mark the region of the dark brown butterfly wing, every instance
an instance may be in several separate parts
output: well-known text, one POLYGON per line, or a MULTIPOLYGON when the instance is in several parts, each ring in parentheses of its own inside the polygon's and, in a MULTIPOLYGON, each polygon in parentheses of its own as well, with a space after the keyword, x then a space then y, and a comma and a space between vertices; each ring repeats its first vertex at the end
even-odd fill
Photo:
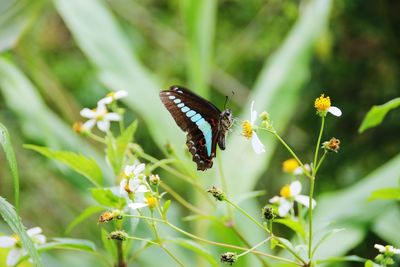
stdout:
POLYGON ((216 147, 219 133, 218 128, 219 118, 221 111, 213 105, 213 104, 188 90, 182 87, 176 86, 171 86, 170 89, 160 92, 160 96, 161 100, 172 116, 179 127, 187 133, 187 141, 186 143, 193 158, 193 161, 196 162, 198 170, 205 170, 211 168, 213 164, 212 160, 216 155, 216 147))

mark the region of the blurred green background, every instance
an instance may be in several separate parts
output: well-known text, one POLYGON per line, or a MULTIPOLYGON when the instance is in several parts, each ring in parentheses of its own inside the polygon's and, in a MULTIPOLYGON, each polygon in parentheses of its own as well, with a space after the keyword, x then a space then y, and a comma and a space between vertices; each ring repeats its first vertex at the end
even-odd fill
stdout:
MULTIPOLYGON (((329 95, 334 105, 341 108, 343 116, 339 118, 329 117, 323 140, 334 136, 342 140, 340 153, 329 158, 321 169, 316 186, 317 200, 322 200, 317 209, 317 221, 322 223, 332 220, 349 229, 347 234, 331 240, 338 250, 322 253, 320 258, 349 253, 372 259, 376 254, 373 243, 400 245, 400 212, 398 204, 388 201, 366 202, 371 190, 399 184, 400 168, 399 110, 391 111, 382 125, 359 135, 357 131, 363 117, 373 104, 381 104, 400 95, 400 1, 384 1, 309 0, 305 1, 253 0, 203 0, 160 1, 154 0, 113 0, 105 1, 87 0, 21 1, 1 0, 0 5, 0 121, 8 127, 16 151, 21 179, 21 215, 26 226, 41 226, 47 236, 63 236, 66 226, 91 202, 88 191, 89 184, 79 175, 21 147, 25 143, 41 144, 56 149, 69 149, 104 160, 101 147, 74 134, 70 126, 79 119, 79 111, 84 107, 91 107, 110 90, 127 90, 130 96, 124 103, 128 111, 126 120, 140 119, 136 140, 149 154, 163 158, 164 145, 169 141, 182 154, 185 138, 160 103, 157 93, 173 84, 185 85, 222 108, 226 94, 231 97, 230 106, 238 118, 245 118, 249 112, 249 103, 255 99, 258 111, 268 110, 275 126, 305 162, 311 162, 319 125, 313 106, 314 99, 322 93, 329 95)), ((236 197, 252 190, 266 190, 267 194, 244 205, 257 214, 259 209, 289 178, 281 174, 281 162, 291 156, 268 135, 261 136, 268 152, 257 158, 240 135, 240 125, 232 130, 226 151, 219 154, 223 159, 225 172, 230 182, 230 193, 236 197), (243 164, 238 171, 237 161, 243 164)), ((55 252, 44 254, 46 266, 97 266, 94 259, 81 253, 55 252)), ((100 229, 94 216, 72 232, 71 236, 99 241, 100 229)), ((12 201, 12 180, 4 156, 1 152, 0 194, 12 201)), ((189 200, 193 199, 186 185, 167 175, 163 179, 189 200)), ((215 163, 214 170, 197 174, 205 187, 219 182, 215 163)), ((151 253, 141 256, 141 263, 131 266, 158 266, 151 253)), ((189 213, 175 204, 176 219, 189 213)), ((258 262, 250 256, 249 262, 241 262, 242 266, 257 266, 258 262)), ((257 234, 246 228, 251 240, 257 234)), ((334 266, 358 266, 353 264, 338 264, 334 266)), ((4 222, 0 229, 7 232, 4 222)))

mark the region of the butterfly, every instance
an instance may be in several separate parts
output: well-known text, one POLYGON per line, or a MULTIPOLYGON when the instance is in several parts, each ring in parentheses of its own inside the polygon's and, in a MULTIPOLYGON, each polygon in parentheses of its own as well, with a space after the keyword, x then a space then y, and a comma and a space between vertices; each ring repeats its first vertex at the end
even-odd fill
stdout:
POLYGON ((223 151, 225 148, 226 133, 233 124, 232 113, 228 108, 221 112, 215 105, 187 89, 183 87, 174 85, 167 90, 161 91, 159 95, 161 100, 174 119, 176 123, 183 131, 187 133, 187 139, 186 144, 193 158, 193 160, 197 165, 197 170, 207 170, 213 166, 213 158, 216 157, 216 150, 217 144, 223 151))

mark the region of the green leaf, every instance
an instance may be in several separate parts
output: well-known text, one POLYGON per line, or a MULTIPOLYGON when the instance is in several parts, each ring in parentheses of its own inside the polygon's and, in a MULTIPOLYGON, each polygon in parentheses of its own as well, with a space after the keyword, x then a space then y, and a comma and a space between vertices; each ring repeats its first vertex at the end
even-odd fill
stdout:
POLYGON ((370 198, 369 196, 368 200, 376 200, 380 199, 385 200, 400 200, 400 188, 383 188, 372 192, 370 198))
POLYGON ((377 264, 370 260, 367 260, 364 265, 364 267, 381 267, 381 265, 377 264))
POLYGON ((168 210, 170 206, 171 202, 171 200, 167 200, 164 204, 162 208, 162 215, 164 219, 166 218, 168 210))
POLYGON ((311 255, 313 256, 317 250, 320 245, 332 235, 339 232, 343 231, 345 229, 333 229, 329 231, 321 237, 319 241, 317 242, 312 251, 312 254, 311 255))
POLYGON ((132 138, 137 128, 137 121, 133 121, 120 135, 115 140, 111 138, 107 138, 107 147, 106 154, 107 152, 107 157, 113 168, 115 175, 119 175, 121 171, 122 166, 124 162, 123 161, 129 144, 132 140, 132 138))
POLYGON ((300 235, 303 239, 304 241, 306 238, 306 232, 304 228, 300 222, 288 219, 275 219, 273 222, 282 224, 288 227, 300 235))
POLYGON ((181 238, 177 238, 168 240, 170 242, 175 243, 192 251, 198 255, 200 255, 202 259, 206 260, 210 265, 211 266, 218 267, 219 265, 214 256, 209 252, 196 243, 190 240, 181 238))
POLYGON ((385 209, 380 212, 372 226, 372 231, 383 240, 384 240, 389 244, 400 244, 400 235, 392 233, 397 233, 400 226, 400 210, 397 202, 393 202, 389 205, 385 207, 385 209))
POLYGON ((365 131, 367 129, 374 127, 378 125, 382 122, 386 115, 389 111, 400 106, 400 98, 395 98, 382 105, 376 105, 371 108, 366 115, 363 120, 359 128, 358 132, 361 133, 365 131))
POLYGON ((19 210, 19 177, 18 172, 17 163, 15 155, 7 128, 1 123, 0 124, 0 143, 4 150, 8 164, 10 168, 11 172, 13 178, 14 188, 15 206, 17 211, 19 210))
POLYGON ((34 145, 24 145, 25 148, 33 150, 51 159, 56 160, 63 163, 72 169, 81 174, 89 180, 89 181, 99 188, 102 183, 102 173, 100 168, 95 160, 91 159, 79 154, 73 152, 65 151, 58 151, 52 150, 48 148, 34 145))
POLYGON ((65 231, 66 234, 68 234, 78 225, 83 221, 92 215, 96 213, 100 212, 104 210, 104 207, 96 206, 91 206, 87 208, 78 216, 70 223, 65 231))
POLYGON ((126 200, 115 195, 110 189, 104 188, 92 188, 91 190, 92 196, 98 203, 107 207, 114 208, 119 208, 120 206, 124 206, 124 204, 126 200))
POLYGON ((212 45, 214 37, 214 33, 217 10, 217 1, 213 0, 204 0, 200 1, 196 0, 185 0, 181 1, 183 9, 184 23, 186 27, 187 50, 189 86, 191 88, 196 88, 196 92, 204 97, 208 97, 208 83, 210 79, 210 71, 212 55, 212 45))
POLYGON ((13 232, 17 234, 21 239, 23 248, 27 250, 29 256, 35 265, 39 267, 43 266, 42 262, 40 258, 37 250, 34 244, 30 238, 27 234, 25 228, 16 212, 11 204, 7 202, 4 198, 0 197, 0 213, 6 223, 9 225, 13 232))

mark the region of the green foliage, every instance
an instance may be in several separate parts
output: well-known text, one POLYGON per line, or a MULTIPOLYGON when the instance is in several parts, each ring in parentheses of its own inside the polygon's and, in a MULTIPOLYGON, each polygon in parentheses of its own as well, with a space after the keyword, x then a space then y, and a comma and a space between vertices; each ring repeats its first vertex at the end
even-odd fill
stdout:
POLYGON ((400 106, 400 98, 396 98, 391 100, 384 104, 380 105, 373 106, 366 115, 361 124, 358 131, 361 133, 368 129, 376 126, 382 123, 383 120, 389 111, 396 108, 400 106))
POLYGON ((103 184, 102 172, 96 161, 80 154, 75 153, 67 151, 60 151, 52 150, 46 147, 42 147, 33 145, 25 145, 24 147, 35 151, 47 157, 58 161, 68 166, 72 169, 81 174, 85 177, 94 185, 98 187, 103 184))
POLYGON ((125 202, 125 200, 115 195, 110 189, 102 188, 92 188, 91 190, 92 196, 98 203, 107 207, 119 208, 120 206, 124 206, 125 202))
POLYGON ((119 175, 121 171, 121 168, 124 162, 124 158, 129 144, 132 140, 134 134, 137 128, 137 121, 133 121, 120 135, 115 140, 111 138, 107 138, 107 146, 106 153, 108 160, 113 168, 115 175, 119 175))
POLYGON ((381 188, 383 189, 379 189, 373 192, 372 193, 370 197, 367 199, 372 200, 384 199, 389 200, 400 200, 400 188, 381 188))
POLYGON ((15 205, 17 212, 19 209, 19 178, 17 164, 15 155, 7 128, 1 123, 0 124, 0 143, 4 150, 11 172, 13 178, 14 188, 15 205))
POLYGON ((90 206, 83 211, 82 211, 80 215, 75 218, 68 226, 65 231, 66 234, 69 234, 72 230, 86 219, 92 215, 98 213, 102 211, 104 211, 104 207, 98 206, 90 206))
POLYGON ((21 239, 23 248, 27 251, 34 264, 38 267, 44 266, 40 258, 37 250, 35 246, 30 238, 26 232, 24 225, 22 223, 20 218, 11 204, 7 202, 4 198, 0 197, 0 213, 4 220, 9 226, 15 234, 16 233, 21 239))

